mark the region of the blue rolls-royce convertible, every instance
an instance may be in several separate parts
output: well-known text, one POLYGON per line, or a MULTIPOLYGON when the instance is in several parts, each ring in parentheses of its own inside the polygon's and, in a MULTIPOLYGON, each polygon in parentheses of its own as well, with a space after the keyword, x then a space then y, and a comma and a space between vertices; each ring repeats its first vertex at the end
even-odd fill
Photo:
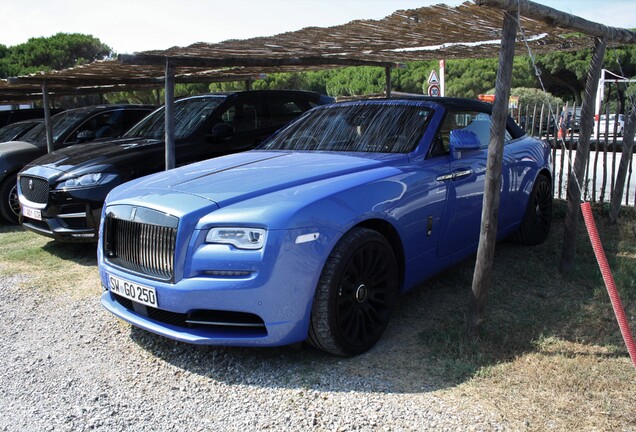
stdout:
MULTIPOLYGON (((255 150, 212 159, 134 180, 114 188, 105 202, 100 233, 99 270, 104 290, 101 300, 106 309, 134 325, 163 336, 195 344, 247 346, 276 346, 306 341, 317 348, 338 355, 355 355, 370 349, 382 335, 398 294, 414 287, 431 276, 474 253, 478 246, 492 106, 481 102, 461 99, 420 99, 352 101, 315 108, 275 134, 255 150)), ((549 146, 536 139, 527 137, 509 117, 505 137, 498 218, 498 239, 510 238, 525 244, 540 244, 548 234, 552 209, 552 179, 549 146)))

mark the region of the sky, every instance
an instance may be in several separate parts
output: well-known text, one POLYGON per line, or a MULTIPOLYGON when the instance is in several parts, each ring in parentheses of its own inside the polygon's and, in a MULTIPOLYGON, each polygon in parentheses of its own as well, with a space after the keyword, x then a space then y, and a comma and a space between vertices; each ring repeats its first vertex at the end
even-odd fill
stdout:
MULTIPOLYGON (((161 50, 176 46, 185 46, 198 42, 214 43, 230 39, 244 39, 259 36, 269 36, 310 26, 324 27, 346 23, 355 19, 380 19, 400 9, 411 9, 443 3, 453 7, 462 4, 460 0, 222 0, 110 0, 106 1, 84 0, 0 0, 0 44, 11 46, 26 42, 31 37, 48 37, 60 32, 89 34, 97 38, 118 53, 131 53, 148 50, 161 50)), ((596 22, 615 27, 636 28, 636 0, 535 0, 535 2, 596 22)))

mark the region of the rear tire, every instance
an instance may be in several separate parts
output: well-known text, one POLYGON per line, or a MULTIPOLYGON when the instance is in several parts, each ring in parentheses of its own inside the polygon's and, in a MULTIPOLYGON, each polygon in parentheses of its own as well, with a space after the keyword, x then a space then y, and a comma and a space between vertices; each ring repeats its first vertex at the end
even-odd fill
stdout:
POLYGON ((512 236, 512 240, 518 243, 529 245, 537 245, 543 243, 548 236, 552 218, 552 210, 553 198, 551 182, 549 178, 543 174, 539 174, 536 180, 531 193, 527 208, 520 226, 517 232, 512 236))
POLYGON ((15 175, 11 175, 0 184, 0 215, 8 222, 12 224, 18 224, 18 220, 20 209, 17 192, 17 179, 15 175))
POLYGON ((397 263, 393 249, 385 237, 376 231, 364 228, 354 228, 343 236, 333 249, 323 269, 316 291, 312 308, 309 332, 307 341, 316 348, 336 355, 349 356, 363 353, 369 349, 379 340, 387 325, 398 293, 398 274, 397 263))

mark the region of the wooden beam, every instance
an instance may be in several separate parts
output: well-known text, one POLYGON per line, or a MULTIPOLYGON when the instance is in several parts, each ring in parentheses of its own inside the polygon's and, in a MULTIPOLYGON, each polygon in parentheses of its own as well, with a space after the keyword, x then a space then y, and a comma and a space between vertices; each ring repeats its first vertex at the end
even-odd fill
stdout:
POLYGON ((170 61, 174 66, 183 67, 206 67, 210 68, 225 67, 269 67, 292 66, 367 66, 389 67, 394 66, 394 62, 384 62, 325 57, 292 57, 270 58, 238 57, 192 57, 163 55, 127 54, 120 54, 118 58, 122 65, 157 65, 165 63, 166 59, 170 59, 170 61))
POLYGON ((480 234, 477 256, 472 285, 473 294, 468 316, 467 330, 470 337, 478 338, 488 291, 492 280, 492 272, 497 234, 503 152, 505 134, 512 75, 518 17, 517 13, 507 12, 504 15, 503 31, 495 91, 495 99, 493 107, 488 150, 487 165, 480 234))
MULTIPOLYGON (((636 33, 627 29, 612 27, 586 20, 580 17, 563 12, 556 9, 527 0, 472 0, 479 6, 485 6, 494 7, 511 12, 517 12, 522 16, 544 22, 551 26, 559 27, 585 33, 591 36, 609 40, 615 43, 619 43, 632 44, 636 43, 636 33)), ((626 10, 625 13, 631 13, 626 10)))

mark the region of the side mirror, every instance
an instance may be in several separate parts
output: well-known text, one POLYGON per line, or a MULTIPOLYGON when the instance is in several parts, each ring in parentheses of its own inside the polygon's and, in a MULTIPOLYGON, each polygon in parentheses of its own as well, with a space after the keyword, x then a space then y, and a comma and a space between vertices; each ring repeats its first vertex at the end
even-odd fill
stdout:
POLYGON ((96 136, 94 131, 87 130, 83 130, 78 133, 76 138, 76 142, 78 143, 82 143, 88 141, 95 140, 96 136))
POLYGON ((230 124, 226 123, 218 123, 212 127, 210 133, 206 135, 206 140, 213 140, 224 139, 229 138, 234 135, 234 128, 230 124))
POLYGON ((461 159, 461 152, 466 151, 479 150, 481 147, 481 142, 478 136, 474 132, 463 129, 450 130, 450 150, 451 156, 455 159, 461 159))

